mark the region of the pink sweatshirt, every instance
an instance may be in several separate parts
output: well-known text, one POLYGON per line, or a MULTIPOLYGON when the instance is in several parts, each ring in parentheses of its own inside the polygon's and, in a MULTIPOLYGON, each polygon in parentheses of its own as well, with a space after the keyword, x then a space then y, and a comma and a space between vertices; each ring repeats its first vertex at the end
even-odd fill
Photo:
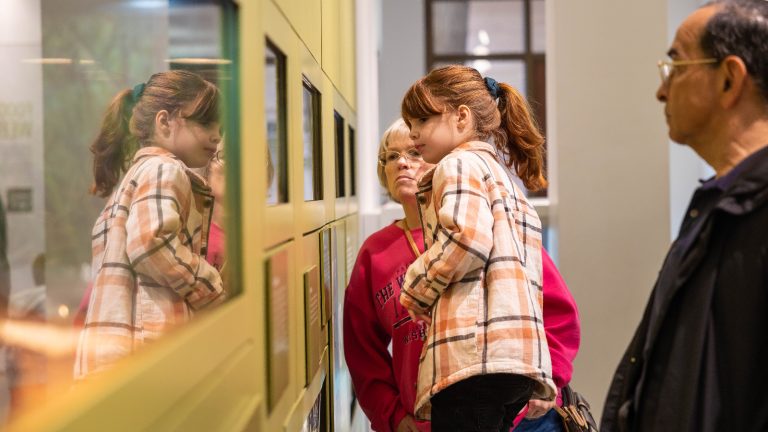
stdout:
MULTIPOLYGON (((344 347, 345 357, 359 403, 375 431, 394 431, 406 414, 412 414, 414 409, 419 357, 426 332, 426 326, 413 323, 404 307, 398 301, 407 268, 416 258, 402 229, 393 223, 368 237, 361 247, 346 291, 344 310, 344 347), (387 349, 392 342, 392 350, 387 349)), ((411 231, 420 252, 424 252, 421 228, 411 231)), ((424 422, 419 425, 422 431, 429 431, 428 423, 424 422)))
MULTIPOLYGON (((553 379, 558 389, 562 388, 570 382, 572 375, 573 365, 580 343, 580 325, 576 303, 558 270, 546 251, 542 248, 543 284, 543 306, 544 326, 551 357, 553 375, 553 379)), ((515 420, 515 425, 521 421, 527 411, 526 407, 515 420)), ((557 403, 559 407, 562 403, 560 392, 558 390, 557 403)))
MULTIPOLYGON (((344 351, 358 400, 374 431, 393 431, 406 414, 413 414, 418 370, 418 363, 426 328, 411 322, 406 311, 398 301, 406 269, 416 259, 401 228, 392 224, 369 236, 361 247, 346 293, 344 315, 344 351), (388 349, 390 341, 393 349, 388 349)), ((551 355, 554 381, 559 389, 571 381, 572 363, 578 350, 580 339, 580 328, 575 302, 563 280, 547 253, 543 251, 544 326, 551 355)), ((421 253, 423 249, 421 229, 414 229, 412 233, 421 253)), ((422 431, 430 431, 429 422, 421 422, 417 424, 422 431)))

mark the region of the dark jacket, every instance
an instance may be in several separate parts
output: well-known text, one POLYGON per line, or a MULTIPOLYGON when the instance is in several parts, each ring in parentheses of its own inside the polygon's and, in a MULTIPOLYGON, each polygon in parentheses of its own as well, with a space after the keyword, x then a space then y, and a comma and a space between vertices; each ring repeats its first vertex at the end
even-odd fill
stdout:
POLYGON ((768 431, 768 369, 764 366, 768 356, 768 146, 746 160, 733 180, 715 200, 711 211, 697 215, 696 211, 689 212, 682 227, 692 241, 678 250, 679 255, 673 256, 678 239, 666 259, 641 322, 614 375, 603 411, 601 431, 768 431))

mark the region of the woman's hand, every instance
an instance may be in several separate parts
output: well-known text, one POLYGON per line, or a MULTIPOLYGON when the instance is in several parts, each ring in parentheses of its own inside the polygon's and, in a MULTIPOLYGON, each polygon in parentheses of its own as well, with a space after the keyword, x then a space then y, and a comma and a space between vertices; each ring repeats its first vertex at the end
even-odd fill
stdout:
POLYGON ((413 416, 408 413, 401 421, 397 427, 396 432, 420 432, 416 424, 415 420, 413 416))
POLYGON ((555 407, 556 405, 555 401, 547 401, 536 399, 531 399, 528 403, 528 410, 525 417, 527 419, 535 419, 541 417, 555 407))

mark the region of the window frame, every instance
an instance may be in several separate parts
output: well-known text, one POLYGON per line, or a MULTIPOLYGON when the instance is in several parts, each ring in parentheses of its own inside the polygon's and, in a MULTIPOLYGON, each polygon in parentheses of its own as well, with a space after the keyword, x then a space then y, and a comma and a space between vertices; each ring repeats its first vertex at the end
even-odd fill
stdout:
MULTIPOLYGON (((524 27, 524 44, 523 52, 505 52, 482 55, 477 55, 469 53, 459 54, 436 54, 434 45, 435 29, 433 22, 434 3, 464 3, 481 2, 485 0, 425 0, 426 61, 427 71, 432 70, 436 64, 447 63, 465 64, 477 60, 500 61, 520 61, 524 62, 526 87, 525 96, 529 103, 542 133, 546 131, 547 122, 546 113, 546 52, 534 52, 533 47, 533 30, 532 26, 533 2, 547 0, 496 0, 494 1, 522 2, 524 13, 523 23, 524 27)), ((547 197, 547 189, 535 192, 529 192, 530 197, 547 197)))

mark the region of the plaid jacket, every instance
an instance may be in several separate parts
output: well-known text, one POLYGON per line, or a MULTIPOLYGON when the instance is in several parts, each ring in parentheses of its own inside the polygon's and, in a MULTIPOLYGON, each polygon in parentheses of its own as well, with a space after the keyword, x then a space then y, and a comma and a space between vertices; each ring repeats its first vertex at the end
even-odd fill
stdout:
POLYGON ((551 400, 557 395, 551 372, 551 362, 543 326, 542 291, 541 225, 537 214, 497 160, 495 147, 485 142, 468 142, 457 147, 419 181, 419 201, 427 251, 409 267, 400 299, 407 308, 431 311, 433 321, 421 355, 415 410, 418 417, 431 418, 429 398, 446 387, 475 375, 494 373, 513 373, 527 376, 537 381, 534 397, 551 400))
POLYGON ((117 360, 130 354, 144 343, 156 339, 176 325, 186 322, 196 310, 221 302, 225 298, 221 276, 204 258, 213 202, 213 198, 205 181, 171 153, 158 147, 146 147, 138 151, 131 166, 94 225, 92 236, 93 270, 93 287, 85 323, 80 337, 75 365, 75 377, 80 378, 108 367, 117 360))

